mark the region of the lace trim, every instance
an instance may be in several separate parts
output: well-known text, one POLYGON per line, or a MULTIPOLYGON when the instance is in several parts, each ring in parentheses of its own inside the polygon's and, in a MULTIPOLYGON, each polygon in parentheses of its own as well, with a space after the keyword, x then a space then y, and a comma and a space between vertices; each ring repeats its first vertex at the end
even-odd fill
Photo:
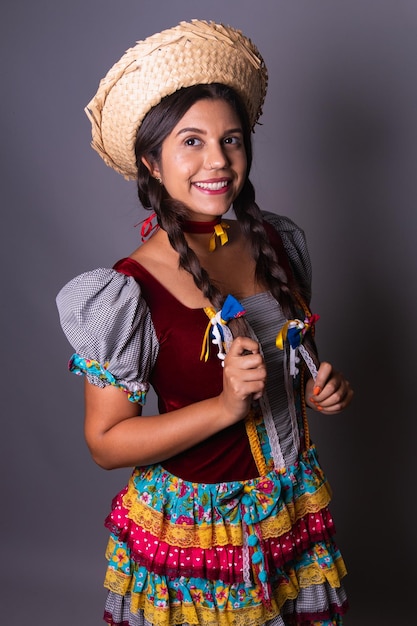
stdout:
MULTIPOLYGON (((297 572, 293 569, 288 571, 274 590, 269 608, 261 603, 259 596, 261 592, 260 587, 253 587, 247 592, 250 596, 251 605, 236 610, 234 606, 235 592, 233 585, 222 587, 222 594, 216 595, 217 607, 208 608, 204 590, 189 585, 192 601, 187 602, 171 598, 165 580, 161 578, 157 588, 162 597, 157 604, 153 596, 147 597, 148 581, 144 581, 144 592, 134 592, 134 578, 112 569, 107 570, 104 586, 109 590, 122 596, 129 592, 131 593, 131 613, 135 614, 142 610, 146 619, 156 626, 169 626, 182 623, 197 624, 204 626, 259 626, 280 614, 280 610, 287 601, 296 599, 301 588, 328 583, 334 588, 340 588, 340 579, 346 575, 346 569, 343 561, 340 557, 330 568, 323 570, 317 563, 301 568, 297 572)), ((209 603, 214 602, 210 591, 209 603)), ((187 584, 187 579, 183 583, 187 584)))
POLYGON ((317 376, 317 369, 315 364, 311 356, 305 346, 301 345, 298 348, 310 372, 312 376, 313 380, 315 380, 317 376))
POLYGON ((284 347, 284 378, 288 401, 288 408, 291 420, 292 433, 295 450, 300 450, 300 444, 298 426, 295 404, 294 385, 293 378, 290 373, 290 367, 288 363, 288 356, 287 349, 288 348, 284 347))
POLYGON ((325 569, 320 568, 317 564, 312 564, 299 570, 297 576, 300 588, 306 588, 312 585, 319 585, 327 582, 332 588, 338 588, 340 585, 340 581, 347 573, 346 567, 342 558, 340 556, 331 566, 325 569))
MULTIPOLYGON (((311 445, 309 423, 307 413, 307 408, 305 396, 305 392, 300 393, 301 405, 301 413, 303 425, 303 431, 304 445, 305 449, 309 449, 311 445)), ((301 368, 300 379, 300 386, 301 390, 305 390, 305 366, 301 368)))
POLYGON ((282 510, 278 516, 274 518, 268 518, 260 522, 263 539, 271 539, 278 536, 281 536, 291 531, 294 524, 299 520, 309 514, 318 512, 327 507, 330 502, 332 494, 329 484, 326 482, 313 494, 305 494, 298 499, 295 504, 293 503, 288 504, 286 509, 282 510))
MULTIPOLYGON (((274 464, 275 469, 282 470, 285 468, 285 463, 280 444, 279 437, 273 418, 269 402, 266 393, 260 398, 259 403, 261 409, 266 431, 268 438, 271 452, 271 456, 274 464)), ((258 342, 259 341, 253 330, 249 327, 249 333, 252 339, 258 342)), ((260 345, 260 347, 262 357, 264 354, 260 345)))
POLYGON ((228 610, 222 613, 213 609, 191 603, 187 604, 184 603, 179 606, 171 606, 168 608, 163 608, 156 606, 145 598, 135 598, 132 594, 131 606, 133 611, 144 610, 145 619, 155 626, 171 626, 177 624, 197 624, 200 626, 246 626, 249 624, 252 626, 263 626, 267 620, 271 619, 279 614, 279 609, 267 611, 263 607, 259 606, 247 609, 232 612, 228 610))
POLYGON ((275 469, 282 470, 285 468, 285 463, 280 444, 278 433, 273 418, 269 402, 266 395, 265 395, 259 400, 262 410, 263 417, 271 451, 271 455, 273 460, 275 469))
MULTIPOLYGON (((138 499, 138 493, 131 480, 127 492, 123 498, 123 504, 129 511, 129 518, 136 524, 168 544, 183 547, 198 547, 209 550, 213 545, 220 546, 233 545, 242 547, 243 539, 241 526, 202 523, 198 525, 186 525, 172 524, 165 518, 163 513, 156 511, 138 499)), ((310 513, 315 513, 326 507, 331 499, 331 490, 329 485, 326 481, 313 493, 306 493, 302 495, 294 502, 288 503, 277 515, 265 519, 259 522, 263 538, 265 539, 277 537, 289 532, 296 521, 310 513)))
POLYGON ((123 596, 132 590, 131 588, 134 583, 132 576, 124 574, 123 572, 113 569, 109 568, 106 573, 104 584, 105 588, 119 595, 123 596))
POLYGON ((249 558, 249 554, 248 533, 246 528, 244 531, 244 544, 243 548, 242 563, 243 577, 246 586, 250 586, 251 576, 251 571, 249 558))

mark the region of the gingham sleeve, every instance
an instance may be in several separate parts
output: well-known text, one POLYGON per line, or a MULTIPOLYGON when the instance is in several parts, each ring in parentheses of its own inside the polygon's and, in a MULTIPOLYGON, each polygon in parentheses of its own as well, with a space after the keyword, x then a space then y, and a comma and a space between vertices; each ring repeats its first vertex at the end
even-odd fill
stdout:
POLYGON ((119 273, 112 269, 100 268, 77 276, 61 289, 57 297, 57 304, 61 325, 66 336, 75 351, 68 368, 76 374, 85 375, 92 384, 101 387, 113 385, 126 391, 130 400, 144 404, 149 385, 149 375, 158 354, 158 342, 147 305, 141 294, 139 285, 134 278, 119 273))
POLYGON ((279 233, 288 256, 295 278, 302 289, 302 293, 308 303, 310 303, 311 297, 312 268, 304 231, 295 224, 290 218, 272 213, 273 212, 262 211, 263 218, 274 227, 279 233))

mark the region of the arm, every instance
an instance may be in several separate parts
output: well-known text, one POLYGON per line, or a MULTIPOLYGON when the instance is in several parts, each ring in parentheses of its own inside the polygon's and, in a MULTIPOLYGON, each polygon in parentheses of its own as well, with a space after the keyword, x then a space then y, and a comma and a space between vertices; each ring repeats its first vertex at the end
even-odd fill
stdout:
POLYGON ((149 416, 140 416, 140 407, 129 402, 124 393, 113 387, 98 388, 86 382, 85 391, 85 437, 94 460, 103 468, 109 469, 139 465, 147 465, 158 462, 184 451, 223 429, 245 418, 249 410, 252 398, 258 399, 263 393, 266 377, 266 369, 257 343, 248 337, 238 337, 234 341, 224 362, 223 377, 223 390, 220 395, 166 414, 149 416))

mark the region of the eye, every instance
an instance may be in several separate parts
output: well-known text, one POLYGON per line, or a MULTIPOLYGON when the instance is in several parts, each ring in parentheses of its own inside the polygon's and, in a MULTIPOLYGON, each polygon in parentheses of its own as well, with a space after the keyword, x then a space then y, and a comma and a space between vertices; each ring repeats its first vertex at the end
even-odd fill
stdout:
POLYGON ((202 144, 202 141, 199 139, 195 137, 190 137, 186 139, 184 143, 188 146, 198 146, 202 144))
POLYGON ((236 136, 228 136, 230 137, 225 137, 224 142, 227 145, 234 145, 238 146, 241 145, 241 138, 236 136))

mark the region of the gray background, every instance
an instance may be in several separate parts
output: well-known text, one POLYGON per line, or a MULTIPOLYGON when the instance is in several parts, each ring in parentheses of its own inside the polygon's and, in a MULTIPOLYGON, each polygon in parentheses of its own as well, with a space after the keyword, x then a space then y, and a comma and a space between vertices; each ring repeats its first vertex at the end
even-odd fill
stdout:
POLYGON ((416 212, 416 104, 417 2, 409 0, 328 0, 214 0, 210 1, 114 0, 29 1, 3 0, 1 15, 1 139, 2 331, 2 431, 1 435, 2 535, 2 623, 11 626, 39 624, 46 626, 92 626, 101 623, 107 532, 101 526, 114 494, 125 484, 129 471, 103 472, 91 461, 83 439, 82 381, 65 370, 71 350, 60 330, 54 300, 58 289, 75 274, 102 265, 107 266, 136 247, 140 235, 134 225, 145 217, 136 200, 135 187, 107 168, 89 147, 90 131, 83 109, 107 70, 134 41, 193 17, 218 20, 239 27, 257 43, 269 68, 270 86, 262 122, 256 133, 253 178, 262 208, 289 215, 306 230, 314 267, 314 311, 322 315, 316 331, 322 355, 346 373, 356 390, 354 405, 339 417, 311 416, 311 429, 335 493, 333 508, 340 543, 350 572, 348 587, 352 609, 345 623, 355 626, 415 623, 415 603, 409 591, 416 557, 414 503, 415 410, 416 212))

